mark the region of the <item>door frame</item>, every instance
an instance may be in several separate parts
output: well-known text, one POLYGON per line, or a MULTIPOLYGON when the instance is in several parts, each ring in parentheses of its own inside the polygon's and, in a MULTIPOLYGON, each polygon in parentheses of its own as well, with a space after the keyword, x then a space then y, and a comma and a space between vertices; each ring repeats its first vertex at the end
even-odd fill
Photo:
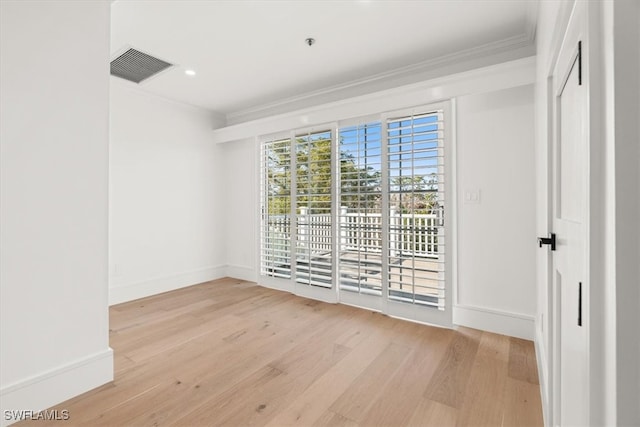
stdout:
MULTIPOLYGON (((339 284, 337 251, 333 250, 333 285, 330 289, 298 284, 295 280, 295 268, 292 263, 292 279, 287 279, 270 277, 261 275, 262 213, 258 213, 256 221, 256 282, 263 286, 292 293, 296 295, 330 303, 338 303, 381 312, 386 315, 415 322, 449 328, 453 328, 453 308, 457 299, 457 249, 456 238, 457 232, 456 151, 456 133, 455 99, 447 99, 441 101, 422 104, 418 106, 396 109, 369 115, 363 117, 375 117, 383 123, 389 116, 418 113, 427 110, 442 110, 445 120, 443 143, 445 162, 444 167, 446 196, 444 202, 448 220, 445 233, 445 310, 440 310, 393 301, 384 296, 387 290, 386 280, 383 280, 382 297, 360 294, 352 295, 348 292, 341 292, 339 284)), ((310 131, 331 130, 332 146, 332 173, 333 179, 332 196, 334 200, 339 200, 339 183, 336 178, 339 166, 337 136, 342 123, 357 120, 357 118, 346 118, 342 120, 261 135, 254 139, 257 160, 255 167, 259 172, 256 176, 256 191, 257 206, 262 207, 262 144, 267 141, 289 137, 293 148, 297 133, 310 131)), ((333 244, 335 250, 339 241, 338 216, 338 206, 334 204, 332 211, 333 244)), ((387 205, 387 191, 382 190, 383 212, 387 205)), ((294 248, 295 233, 292 228, 291 237, 291 247, 294 248)), ((388 228, 388 223, 383 220, 383 228, 388 228)), ((295 209, 292 197, 292 216, 295 209)), ((383 164, 387 154, 383 151, 383 164)), ((384 248, 389 244, 383 239, 384 248)))
MULTIPOLYGON (((268 141, 280 139, 289 139, 291 146, 291 156, 295 159, 295 150, 296 138, 299 134, 326 131, 331 131, 331 172, 332 176, 336 173, 336 144, 337 122, 331 122, 323 124, 304 127, 263 135, 255 138, 255 148, 257 152, 257 161, 255 166, 258 171, 256 183, 257 193, 257 204, 259 213, 256 220, 257 237, 256 242, 256 283, 269 288, 288 292, 303 297, 330 303, 338 303, 338 288, 335 284, 337 273, 336 261, 337 257, 334 250, 331 257, 333 266, 332 273, 332 286, 327 288, 298 283, 296 279, 296 265, 297 219, 297 209, 295 205, 295 196, 297 180, 294 173, 297 165, 294 160, 292 164, 291 213, 291 229, 290 244, 292 261, 291 266, 291 278, 287 279, 266 276, 261 274, 262 266, 261 262, 262 228, 262 199, 263 195, 262 178, 263 171, 262 144, 268 141)), ((331 236, 334 247, 336 238, 335 229, 336 207, 332 206, 331 212, 332 226, 331 236)), ((332 177, 332 199, 336 197, 337 191, 332 177)))
MULTIPOLYGON (((584 230, 585 254, 583 305, 583 316, 586 325, 587 369, 589 391, 588 418, 590 424, 605 424, 606 412, 616 408, 610 408, 611 396, 607 396, 608 388, 603 386, 607 370, 607 336, 615 331, 607 319, 605 276, 606 268, 605 253, 607 217, 603 203, 606 193, 605 171, 606 159, 604 145, 605 131, 604 118, 607 110, 604 96, 605 82, 602 67, 605 56, 602 47, 602 6, 601 2, 576 1, 565 4, 569 11, 568 20, 558 22, 557 34, 551 44, 551 59, 546 74, 548 85, 546 93, 547 118, 548 122, 546 137, 547 141, 546 174, 547 183, 546 192, 547 212, 543 213, 548 230, 552 231, 554 201, 553 176, 553 154, 557 127, 555 77, 564 78, 555 74, 563 46, 573 47, 571 43, 581 42, 582 70, 582 83, 585 87, 587 103, 585 135, 587 139, 586 168, 586 206, 584 230)), ((552 255, 548 252, 544 278, 546 284, 549 333, 549 347, 546 353, 549 358, 547 376, 545 416, 548 424, 554 426, 559 425, 560 420, 559 383, 559 315, 556 291, 553 287, 553 270, 552 255)))
MULTIPOLYGON (((454 100, 444 100, 444 101, 408 108, 393 110, 381 114, 382 123, 393 117, 418 114, 431 109, 442 111, 445 122, 442 142, 444 154, 444 175, 445 245, 444 261, 445 275, 444 279, 445 287, 445 305, 444 310, 431 309, 414 304, 409 304, 391 300, 388 296, 388 282, 383 284, 383 291, 382 312, 389 316, 442 327, 453 328, 453 310, 455 295, 454 271, 457 267, 456 261, 457 247, 454 237, 456 232, 457 216, 455 201, 457 197, 455 175, 456 177, 456 154, 455 134, 456 120, 453 105, 454 100)), ((383 189, 383 210, 388 212, 388 192, 383 189)), ((388 150, 383 151, 383 164, 388 161, 388 150)), ((383 175, 383 180, 388 180, 387 169, 383 175)), ((385 221, 383 226, 388 230, 390 225, 385 221)), ((382 148, 387 148, 386 135, 384 135, 385 142, 382 148)), ((387 271, 387 265, 383 262, 383 270, 387 271)), ((384 249, 388 249, 388 241, 384 249)))
MULTIPOLYGON (((420 323, 449 328, 453 328, 453 311, 455 296, 455 278, 457 251, 455 236, 457 231, 456 193, 456 158, 455 129, 456 125, 454 105, 456 100, 445 100, 443 101, 406 108, 392 110, 371 116, 383 124, 381 137, 382 163, 388 165, 388 135, 385 123, 391 118, 396 117, 409 116, 431 110, 441 110, 445 123, 443 131, 442 148, 444 155, 444 208, 446 213, 444 266, 445 300, 444 310, 433 309, 415 304, 410 304, 392 300, 388 297, 388 258, 382 255, 382 283, 381 296, 340 290, 339 278, 335 278, 338 291, 338 303, 379 312, 388 316, 420 323)), ((382 214, 383 240, 382 254, 388 253, 389 245, 388 237, 389 223, 389 215, 382 214)), ((382 212, 389 213, 388 185, 382 185, 382 212)), ((388 182, 388 170, 385 166, 382 170, 382 181, 388 182)), ((345 120, 348 124, 353 118, 345 120)), ((344 126, 341 120, 340 127, 344 126)))
MULTIPOLYGON (((550 177, 551 181, 550 190, 550 224, 552 228, 559 213, 558 183, 559 175, 558 164, 560 156, 561 136, 561 129, 560 98, 572 72, 578 72, 579 85, 583 86, 583 66, 584 58, 582 52, 585 35, 584 15, 585 11, 583 7, 574 7, 560 50, 556 59, 551 79, 551 125, 552 137, 550 143, 550 177)), ((555 375, 553 381, 553 388, 556 392, 553 401, 555 418, 552 425, 561 425, 563 405, 561 400, 562 392, 562 324, 570 319, 563 319, 563 311, 561 295, 563 291, 553 277, 555 270, 558 253, 551 255, 550 266, 551 273, 550 282, 551 294, 553 298, 552 336, 554 351, 552 357, 555 375)), ((583 321, 581 327, 585 329, 585 335, 586 339, 585 348, 588 348, 590 322, 588 296, 585 295, 582 313, 583 321)), ((579 258, 587 259, 588 234, 587 229, 588 213, 580 225, 581 240, 585 243, 584 252, 579 258)), ((588 180, 589 163, 587 153, 583 153, 585 157, 584 167, 576 172, 580 175, 581 186, 588 180)), ((583 117, 584 121, 588 124, 588 91, 585 97, 585 104, 577 106, 579 114, 583 117)), ((586 264, 577 269, 581 271, 578 276, 583 278, 583 288, 587 289, 591 286, 587 274, 588 268, 586 264)), ((588 211, 589 195, 585 185, 584 198, 581 210, 588 211)), ((588 129, 583 128, 584 135, 587 139, 587 148, 590 139, 588 129)), ((558 235, 560 246, 567 236, 558 235)), ((589 384, 590 375, 587 370, 585 384, 589 384)), ((588 367, 588 351, 584 358, 588 367)), ((589 395, 590 386, 587 390, 587 400, 589 395)), ((556 234, 559 230, 552 229, 556 234)), ((586 86, 582 88, 586 91, 586 86)))

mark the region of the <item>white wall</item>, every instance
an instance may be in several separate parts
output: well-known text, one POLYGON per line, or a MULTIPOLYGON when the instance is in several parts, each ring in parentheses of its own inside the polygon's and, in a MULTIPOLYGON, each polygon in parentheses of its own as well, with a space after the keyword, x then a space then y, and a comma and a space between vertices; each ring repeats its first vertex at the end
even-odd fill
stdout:
POLYGON ((617 397, 616 414, 618 425, 640 425, 640 333, 638 329, 640 322, 640 97, 640 3, 636 0, 619 0, 603 7, 612 9, 612 15, 605 15, 605 36, 613 45, 605 43, 603 50, 613 53, 613 60, 606 63, 612 65, 613 87, 607 87, 606 95, 613 95, 614 121, 612 125, 614 132, 613 139, 615 166, 615 225, 616 321, 616 339, 617 397))
MULTIPOLYGON (((108 189, 109 2, 97 1, 18 2, 2 1, 0 5, 1 179, 0 295, 1 315, 0 375, 2 410, 40 410, 112 380, 113 358, 108 343, 107 264, 108 189)), ((3 411, 1 424, 10 422, 3 411)))
POLYGON ((254 137, 249 139, 226 144, 218 144, 221 151, 221 156, 224 160, 224 180, 225 186, 224 205, 225 243, 225 263, 227 267, 226 274, 232 277, 255 281, 257 277, 257 261, 258 235, 257 231, 258 205, 258 189, 256 185, 259 168, 257 161, 257 147, 254 137))
POLYGON ((110 180, 110 304, 118 303, 222 277, 225 252, 222 193, 228 184, 221 172, 222 164, 218 146, 210 142, 214 118, 207 111, 147 94, 116 78, 111 76, 110 180))
POLYGON ((457 177, 458 199, 458 276, 457 303, 454 312, 454 323, 526 338, 533 339, 533 321, 536 309, 535 292, 535 259, 536 245, 535 222, 534 140, 533 85, 528 85, 489 93, 460 97, 457 102, 457 177), (474 193, 479 194, 479 200, 466 200, 474 193))

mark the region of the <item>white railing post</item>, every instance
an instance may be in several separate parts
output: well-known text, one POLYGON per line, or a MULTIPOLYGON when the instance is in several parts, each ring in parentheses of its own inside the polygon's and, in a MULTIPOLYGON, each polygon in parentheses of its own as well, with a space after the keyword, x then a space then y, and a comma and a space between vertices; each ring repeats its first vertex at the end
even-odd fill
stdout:
POLYGON ((340 216, 339 220, 340 230, 340 251, 346 251, 347 245, 347 236, 348 232, 347 227, 347 213, 348 209, 344 206, 340 206, 340 216))
MULTIPOLYGON (((300 207, 300 214, 298 218, 298 239, 300 242, 304 242, 308 241, 308 233, 309 229, 308 220, 308 208, 304 207, 300 207)), ((303 246, 303 250, 302 252, 304 256, 310 256, 309 244, 305 243, 303 246)))
POLYGON ((433 252, 438 255, 438 259, 441 259, 445 251, 444 246, 444 212, 441 206, 438 206, 437 215, 437 244, 438 250, 433 252))
POLYGON ((397 251, 398 221, 398 217, 396 214, 396 210, 392 208, 390 211, 389 226, 390 224, 389 237, 389 249, 391 257, 397 257, 397 251))
POLYGON ((300 215, 299 222, 301 225, 300 233, 301 237, 300 241, 301 240, 307 240, 304 236, 308 235, 308 226, 306 225, 308 222, 308 208, 306 207, 301 207, 300 210, 300 215))
POLYGON ((425 232, 426 240, 425 251, 426 255, 432 255, 434 248, 434 235, 433 233, 435 224, 432 217, 427 217, 425 221, 425 232))

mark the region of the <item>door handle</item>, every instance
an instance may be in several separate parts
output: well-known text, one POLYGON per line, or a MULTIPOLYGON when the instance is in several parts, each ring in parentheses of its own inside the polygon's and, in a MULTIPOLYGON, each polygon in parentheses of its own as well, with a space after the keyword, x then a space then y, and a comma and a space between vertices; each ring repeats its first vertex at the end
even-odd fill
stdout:
POLYGON ((544 245, 549 245, 551 246, 551 250, 554 251, 556 250, 556 237, 555 233, 550 233, 550 237, 539 237, 538 240, 540 249, 544 243, 544 245))

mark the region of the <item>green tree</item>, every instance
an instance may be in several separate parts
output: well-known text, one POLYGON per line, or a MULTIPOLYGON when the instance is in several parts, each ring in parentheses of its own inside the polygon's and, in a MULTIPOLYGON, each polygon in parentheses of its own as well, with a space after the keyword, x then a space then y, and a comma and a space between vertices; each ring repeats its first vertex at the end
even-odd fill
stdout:
MULTIPOLYGON (((332 200, 331 147, 331 139, 310 136, 297 138, 295 147, 297 208, 306 207, 309 213, 330 213, 332 200)), ((380 172, 370 167, 358 167, 352 155, 340 149, 340 169, 341 205, 352 209, 379 206, 380 172)), ((291 210, 290 186, 292 177, 290 140, 274 141, 267 150, 267 178, 268 212, 272 215, 290 214, 291 210)))
POLYGON ((437 199, 437 189, 438 187, 437 178, 434 174, 429 176, 399 176, 391 179, 390 203, 391 207, 403 213, 427 214, 434 213, 438 206, 437 199))
POLYGON ((340 155, 340 164, 341 206, 356 210, 370 209, 375 207, 380 208, 381 172, 371 167, 357 167, 352 155, 345 151, 341 150, 340 155))
POLYGON ((312 136, 297 138, 296 151, 296 180, 297 208, 307 207, 310 213, 331 213, 331 140, 326 138, 316 139, 312 136))
POLYGON ((268 211, 269 215, 285 215, 290 213, 290 197, 291 169, 290 160, 291 156, 290 149, 290 140, 286 139, 270 143, 266 149, 265 156, 267 180, 266 185, 266 191, 268 211))

